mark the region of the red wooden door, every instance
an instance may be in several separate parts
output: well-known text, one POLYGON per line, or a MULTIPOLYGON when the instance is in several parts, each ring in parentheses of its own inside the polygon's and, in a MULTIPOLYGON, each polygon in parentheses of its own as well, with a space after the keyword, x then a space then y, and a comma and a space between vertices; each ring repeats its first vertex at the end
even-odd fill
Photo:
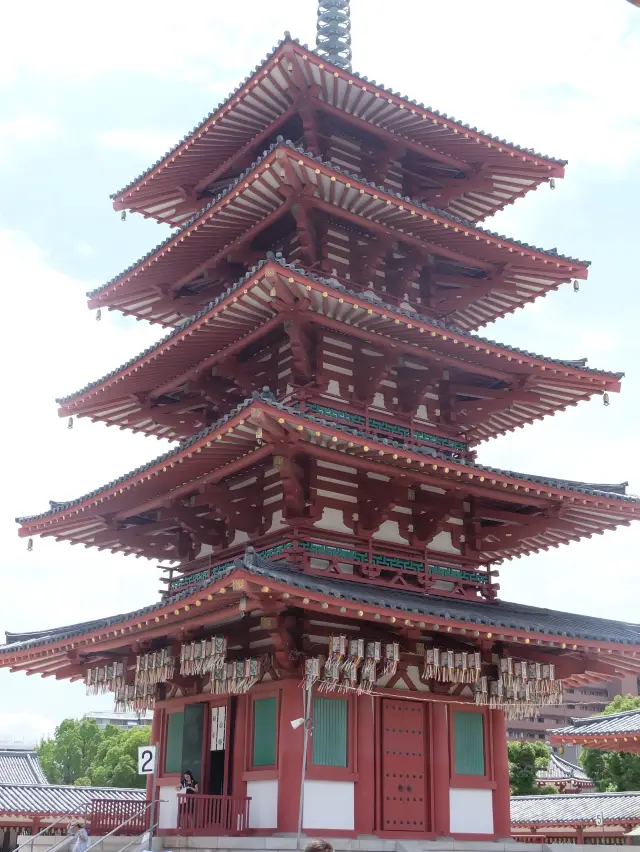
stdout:
POLYGON ((417 702, 392 699, 382 699, 382 822, 381 829, 387 831, 424 831, 426 827, 427 802, 425 777, 426 771, 426 738, 424 705, 417 702))

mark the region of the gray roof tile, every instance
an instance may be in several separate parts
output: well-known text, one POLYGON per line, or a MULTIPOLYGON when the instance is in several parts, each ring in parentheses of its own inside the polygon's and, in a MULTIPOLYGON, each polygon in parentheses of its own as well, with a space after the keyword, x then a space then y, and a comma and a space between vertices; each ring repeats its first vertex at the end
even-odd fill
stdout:
POLYGON ((611 714, 598 715, 590 717, 572 719, 571 725, 549 731, 552 736, 572 736, 628 734, 640 734, 640 709, 611 714))
POLYGON ((615 824, 620 821, 640 823, 640 792, 630 792, 626 793, 600 793, 511 797, 511 826, 532 823, 540 825, 556 825, 582 823, 595 825, 598 814, 602 814, 605 823, 615 824))
POLYGON ((507 242, 519 247, 544 254, 555 259, 588 266, 589 262, 561 254, 555 249, 544 249, 494 232, 438 208, 392 192, 387 188, 366 180, 360 174, 355 174, 324 161, 321 157, 317 157, 289 140, 284 140, 281 136, 240 175, 218 194, 199 212, 194 215, 168 237, 120 273, 99 287, 87 293, 88 298, 92 298, 113 285, 168 244, 192 225, 228 194, 270 154, 278 147, 286 147, 303 155, 334 171, 368 186, 383 194, 407 201, 425 211, 488 237, 507 242))
POLYGON ((42 784, 17 785, 1 783, 0 788, 0 814, 32 814, 61 815, 75 811, 84 811, 93 799, 131 800, 142 802, 146 800, 146 791, 141 789, 88 787, 42 784))
MULTIPOLYGON (((109 380, 161 347, 174 337, 196 323, 201 318, 231 295, 265 265, 270 262, 277 263, 285 269, 289 269, 336 292, 343 292, 357 298, 366 299, 368 293, 354 291, 341 285, 333 278, 328 278, 314 274, 294 264, 286 263, 282 256, 271 254, 254 266, 241 278, 213 300, 209 302, 197 313, 181 323, 158 341, 99 379, 89 383, 80 390, 55 400, 59 405, 63 405, 97 387, 109 380)), ((411 313, 380 300, 378 305, 391 313, 412 318, 460 335, 475 343, 487 344, 500 347, 515 354, 591 373, 620 379, 624 377, 624 373, 607 371, 586 367, 587 359, 562 359, 552 358, 511 346, 461 330, 450 324, 443 323, 417 313, 411 313)))
POLYGON ((555 753, 553 751, 550 756, 548 767, 536 773, 537 780, 547 783, 551 783, 554 781, 570 781, 585 782, 592 785, 592 781, 580 766, 571 763, 565 760, 555 753))
MULTIPOLYGON (((130 189, 150 174, 154 169, 175 152, 207 123, 225 104, 232 100, 235 95, 244 88, 254 75, 262 70, 265 65, 284 44, 289 43, 301 44, 298 39, 293 39, 289 33, 285 32, 284 38, 277 43, 250 75, 243 80, 234 91, 230 92, 227 98, 219 103, 208 115, 175 145, 149 167, 120 190, 112 194, 110 198, 114 199, 130 189)), ((408 104, 431 112, 434 116, 443 118, 458 125, 463 129, 478 133, 493 141, 544 160, 566 166, 567 161, 546 155, 540 154, 530 148, 526 148, 492 135, 459 121, 453 117, 420 103, 398 94, 369 78, 352 71, 352 76, 379 88, 383 91, 398 96, 408 104)), ((327 66, 332 65, 326 58, 322 57, 327 66)), ((308 49, 307 45, 302 46, 308 49)))
MULTIPOLYGON (((342 599, 432 618, 488 626, 507 631, 519 630, 550 635, 561 639, 570 638, 640 646, 640 626, 606 619, 544 609, 507 601, 479 602, 443 598, 423 593, 388 588, 335 578, 308 575, 289 565, 265 560, 249 550, 243 558, 214 578, 206 580, 142 609, 109 617, 102 620, 61 627, 38 633, 33 638, 0 646, 0 655, 41 647, 125 622, 174 604, 213 584, 221 577, 229 577, 234 571, 243 568, 258 576, 281 582, 295 588, 342 599)), ((7 634, 7 642, 13 637, 21 634, 7 634)))
MULTIPOLYGON (((279 403, 266 387, 263 393, 254 392, 253 396, 237 406, 211 426, 182 442, 176 447, 147 463, 88 493, 68 501, 50 501, 50 509, 40 514, 17 517, 16 522, 22 524, 48 517, 67 510, 108 490, 117 486, 157 465, 178 455, 185 449, 216 431, 227 422, 256 401, 280 411, 313 423, 329 426, 335 431, 421 455, 431 458, 439 457, 438 451, 430 448, 388 439, 372 438, 370 434, 351 428, 340 423, 323 419, 279 403)), ((629 503, 640 502, 640 497, 625 494, 627 483, 613 484, 588 483, 558 478, 527 474, 485 466, 459 459, 454 463, 477 471, 506 476, 527 482, 591 496, 600 496, 629 503)))
POLYGON ((13 784, 17 785, 32 784, 46 784, 47 780, 43 771, 36 751, 29 749, 0 749, 0 784, 13 784))

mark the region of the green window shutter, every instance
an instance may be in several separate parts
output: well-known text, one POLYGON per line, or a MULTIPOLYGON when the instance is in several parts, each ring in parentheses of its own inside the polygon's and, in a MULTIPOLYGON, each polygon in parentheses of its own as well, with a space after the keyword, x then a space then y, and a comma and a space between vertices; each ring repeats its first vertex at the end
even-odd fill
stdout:
POLYGON ((484 776, 485 772, 484 739, 484 718, 481 713, 461 711, 455 711, 453 715, 454 731, 454 762, 455 774, 462 775, 484 776))
POLYGON ((348 703, 347 699, 333 699, 314 697, 313 704, 312 761, 315 766, 347 767, 347 723, 348 703))
POLYGON ((258 699, 253 702, 253 766, 276 766, 276 736, 277 714, 277 701, 275 697, 258 699))
POLYGON ((182 769, 182 745, 184 726, 184 712, 176 712, 168 715, 165 767, 165 773, 180 773, 182 769))
POLYGON ((181 772, 190 771, 198 784, 202 786, 202 757, 205 709, 206 705, 199 703, 185 705, 184 716, 184 725, 182 749, 182 761, 181 772))

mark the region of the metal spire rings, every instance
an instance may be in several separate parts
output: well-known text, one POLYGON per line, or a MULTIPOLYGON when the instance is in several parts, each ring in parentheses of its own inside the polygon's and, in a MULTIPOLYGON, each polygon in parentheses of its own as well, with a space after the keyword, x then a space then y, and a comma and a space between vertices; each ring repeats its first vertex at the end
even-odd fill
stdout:
POLYGON ((331 63, 344 69, 350 71, 352 58, 351 43, 350 0, 319 0, 318 4, 316 50, 317 54, 325 58, 331 63))

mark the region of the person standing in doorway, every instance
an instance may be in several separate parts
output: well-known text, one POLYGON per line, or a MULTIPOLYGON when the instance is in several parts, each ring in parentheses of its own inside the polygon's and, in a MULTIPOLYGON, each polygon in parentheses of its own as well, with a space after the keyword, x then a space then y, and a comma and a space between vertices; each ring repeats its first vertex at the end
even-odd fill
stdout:
MULTIPOLYGON (((180 804, 180 818, 179 823, 181 828, 193 828, 195 812, 195 800, 187 798, 180 804)), ((191 772, 187 770, 183 774, 180 786, 177 788, 180 793, 188 797, 198 793, 199 791, 198 783, 191 772)))

